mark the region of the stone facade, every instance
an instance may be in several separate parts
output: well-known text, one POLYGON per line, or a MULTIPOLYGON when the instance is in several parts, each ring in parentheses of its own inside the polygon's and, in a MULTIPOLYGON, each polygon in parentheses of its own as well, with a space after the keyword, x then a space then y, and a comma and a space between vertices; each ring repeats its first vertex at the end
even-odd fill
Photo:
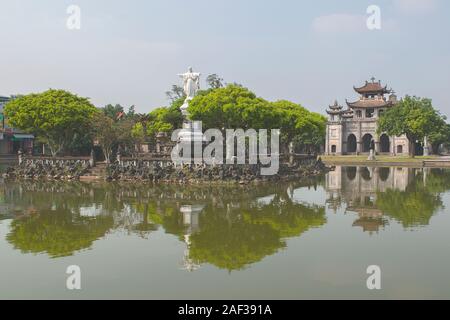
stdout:
POLYGON ((354 87, 354 89, 360 96, 359 100, 355 102, 350 102, 346 101, 348 107, 345 111, 336 101, 327 111, 329 118, 326 131, 326 138, 325 155, 348 155, 369 154, 371 143, 374 143, 376 154, 386 154, 395 156, 400 155, 407 155, 410 150, 410 144, 406 136, 396 137, 389 136, 386 134, 377 135, 378 124, 378 120, 382 113, 388 109, 394 107, 397 103, 397 98, 394 92, 382 86, 380 82, 376 82, 373 77, 371 82, 367 82, 363 87, 358 88, 354 87), (388 98, 385 97, 389 94, 388 98))

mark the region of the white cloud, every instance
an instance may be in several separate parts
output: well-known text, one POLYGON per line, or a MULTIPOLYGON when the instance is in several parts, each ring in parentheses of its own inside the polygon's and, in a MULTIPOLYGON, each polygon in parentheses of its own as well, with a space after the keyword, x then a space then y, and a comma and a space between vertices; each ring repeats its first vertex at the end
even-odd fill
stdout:
POLYGON ((394 4, 397 9, 401 12, 407 14, 426 14, 434 12, 437 9, 438 5, 438 0, 394 0, 394 4))
POLYGON ((326 15, 315 18, 313 22, 312 27, 315 32, 322 33, 355 33, 367 30, 366 23, 367 17, 363 15, 343 14, 339 14, 338 13, 334 14, 326 15))

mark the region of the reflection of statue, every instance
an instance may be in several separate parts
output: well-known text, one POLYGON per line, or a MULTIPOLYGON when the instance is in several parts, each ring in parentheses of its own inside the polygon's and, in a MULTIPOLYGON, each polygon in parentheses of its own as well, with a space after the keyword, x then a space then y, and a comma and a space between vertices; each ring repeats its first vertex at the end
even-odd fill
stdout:
POLYGON ((370 146, 370 152, 368 160, 370 161, 374 161, 376 160, 375 153, 375 141, 373 138, 370 142, 369 148, 370 146))

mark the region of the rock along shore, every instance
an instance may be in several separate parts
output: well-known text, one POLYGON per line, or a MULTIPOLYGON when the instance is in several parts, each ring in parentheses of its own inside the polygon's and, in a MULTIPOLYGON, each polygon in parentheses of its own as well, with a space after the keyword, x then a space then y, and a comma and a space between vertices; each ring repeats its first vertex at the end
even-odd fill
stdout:
MULTIPOLYGON (((330 171, 321 160, 309 159, 293 163, 292 165, 281 163, 278 174, 270 176, 261 176, 261 165, 218 165, 214 166, 194 165, 175 166, 168 164, 162 166, 156 161, 152 163, 137 160, 130 164, 115 163, 106 166, 100 177, 107 181, 132 181, 162 183, 191 184, 199 184, 204 183, 215 184, 232 183, 245 184, 262 182, 291 180, 320 175, 330 171)), ((37 163, 29 164, 23 164, 10 168, 3 174, 3 178, 11 180, 79 180, 92 173, 92 169, 75 161, 71 162, 48 164, 37 163)))

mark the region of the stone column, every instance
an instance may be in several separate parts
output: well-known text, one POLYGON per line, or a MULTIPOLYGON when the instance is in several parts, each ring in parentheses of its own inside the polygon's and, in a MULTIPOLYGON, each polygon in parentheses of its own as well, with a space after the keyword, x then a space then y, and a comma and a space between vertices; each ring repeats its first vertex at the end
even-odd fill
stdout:
POLYGON ((358 128, 357 145, 357 155, 359 155, 362 151, 362 126, 361 121, 358 121, 358 128))
POLYGON ((375 141, 375 154, 379 154, 380 150, 380 142, 378 137, 375 141))
POLYGON ((426 136, 424 139, 424 156, 428 156, 430 155, 428 143, 428 139, 426 136))
POLYGON ((393 156, 395 156, 395 137, 392 137, 390 142, 391 154, 393 156))
POLYGON ((19 150, 18 153, 18 160, 20 166, 23 162, 23 154, 21 150, 19 150))
POLYGON ((95 154, 94 149, 91 149, 89 164, 91 168, 95 166, 95 154))

